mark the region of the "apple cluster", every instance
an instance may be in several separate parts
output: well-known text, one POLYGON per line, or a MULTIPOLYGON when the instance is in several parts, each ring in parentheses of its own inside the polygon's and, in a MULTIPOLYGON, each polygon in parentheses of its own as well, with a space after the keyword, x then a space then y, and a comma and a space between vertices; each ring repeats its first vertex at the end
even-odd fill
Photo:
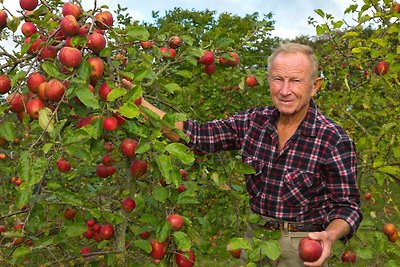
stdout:
POLYGON ((387 237, 387 238, 389 241, 394 243, 395 242, 398 240, 398 230, 396 226, 392 223, 385 223, 383 227, 383 232, 387 237))

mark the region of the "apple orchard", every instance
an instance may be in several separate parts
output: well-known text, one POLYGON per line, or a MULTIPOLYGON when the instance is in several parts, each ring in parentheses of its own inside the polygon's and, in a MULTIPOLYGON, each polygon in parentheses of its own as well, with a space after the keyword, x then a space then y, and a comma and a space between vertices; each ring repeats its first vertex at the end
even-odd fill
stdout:
MULTIPOLYGON (((223 152, 211 155, 202 155, 188 149, 184 144, 171 142, 163 136, 163 128, 173 128, 174 122, 191 118, 202 121, 224 118, 237 111, 270 103, 265 77, 266 62, 271 49, 282 40, 269 34, 274 27, 273 14, 237 16, 222 13, 217 19, 214 11, 189 11, 176 8, 161 17, 155 12, 153 24, 136 22, 122 6, 114 11, 94 0, 90 9, 84 10, 80 2, 20 0, 16 13, 11 12, 4 0, 0 9, 1 40, 13 41, 13 47, 1 46, 0 55, 0 265, 5 266, 59 266, 63 265, 94 266, 238 266, 241 249, 246 250, 252 267, 262 257, 279 258, 278 232, 259 232, 252 245, 243 238, 246 222, 262 223, 259 217, 249 212, 243 174, 254 172, 251 167, 241 163, 237 152, 223 152), (161 120, 156 114, 141 106, 142 97, 169 113, 161 120), (129 81, 133 87, 124 86, 123 80, 129 81)), ((356 142, 359 162, 358 180, 362 196, 364 219, 358 232, 350 242, 335 244, 330 261, 335 266, 395 266, 400 260, 398 241, 400 177, 400 90, 399 43, 400 5, 394 1, 366 1, 362 6, 350 5, 345 12, 351 14, 356 25, 351 27, 345 22, 319 9, 315 11, 322 23, 310 17, 308 22, 316 27, 317 37, 297 37, 294 41, 306 43, 314 47, 321 62, 321 69, 326 81, 315 101, 322 111, 342 125, 356 142)), ((176 131, 184 140, 186 135, 176 131)))

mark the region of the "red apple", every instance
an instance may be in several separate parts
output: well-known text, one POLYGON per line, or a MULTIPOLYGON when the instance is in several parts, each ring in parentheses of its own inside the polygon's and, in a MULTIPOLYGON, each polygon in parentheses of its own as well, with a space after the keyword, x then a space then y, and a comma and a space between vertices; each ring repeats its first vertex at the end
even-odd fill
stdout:
POLYGON ((162 259, 165 255, 167 251, 167 243, 166 241, 162 242, 157 241, 156 239, 153 239, 149 241, 151 245, 152 249, 150 253, 150 256, 154 259, 162 259))
POLYGON ((35 120, 38 119, 39 115, 39 111, 45 107, 45 103, 39 98, 33 98, 28 101, 26 105, 26 111, 28 115, 29 113, 30 118, 35 120))
POLYGON ((393 11, 397 13, 400 13, 400 3, 394 3, 392 7, 393 11))
POLYGON ((107 152, 111 152, 113 151, 115 147, 113 143, 111 142, 106 142, 104 145, 104 147, 107 152))
POLYGON ((398 239, 398 233, 397 231, 395 232, 391 235, 388 235, 387 237, 389 241, 393 243, 397 241, 398 239))
POLYGON ((124 156, 129 157, 131 158, 135 156, 138 143, 135 139, 127 138, 125 138, 121 143, 120 148, 121 152, 124 156))
POLYGON ((239 259, 242 251, 242 249, 235 249, 233 250, 229 250, 229 251, 232 256, 233 257, 237 259, 239 259))
POLYGON ((107 131, 113 131, 117 129, 118 125, 118 120, 113 116, 102 119, 104 120, 103 121, 103 128, 107 131))
POLYGON ((6 232, 6 227, 4 225, 0 225, 0 235, 5 232, 6 232))
POLYGON ((40 99, 44 101, 48 100, 45 94, 45 90, 47 83, 48 82, 44 82, 40 84, 37 89, 37 94, 40 99))
POLYGON ((216 69, 216 65, 214 64, 210 64, 208 65, 204 65, 204 72, 209 75, 213 75, 215 73, 216 69))
POLYGON ((20 2, 20 7, 25 10, 29 11, 33 11, 38 5, 38 0, 22 0, 18 1, 20 2))
POLYGON ((173 36, 169 38, 168 43, 170 47, 171 48, 175 49, 181 46, 182 44, 182 39, 178 36, 173 36))
POLYGON ((75 210, 71 208, 67 208, 64 212, 64 217, 67 219, 72 220, 75 216, 76 212, 75 210))
POLYGON ((25 37, 29 37, 35 33, 37 32, 37 28, 35 24, 31 22, 27 21, 29 22, 24 22, 21 27, 21 31, 25 37))
POLYGON ((134 99, 134 103, 136 106, 140 106, 142 102, 143 99, 140 95, 140 97, 135 100, 134 99))
POLYGON ((195 262, 195 255, 193 251, 194 250, 191 250, 184 252, 180 250, 179 249, 175 255, 175 260, 177 264, 178 267, 190 267, 194 266, 195 262))
POLYGON ((87 219, 86 225, 91 228, 96 224, 95 218, 94 220, 93 218, 88 220, 87 219))
POLYGON ((96 32, 94 32, 87 37, 88 40, 86 44, 87 47, 94 52, 97 53, 104 49, 106 45, 106 41, 105 37, 101 34, 96 32))
POLYGON ((186 181, 187 179, 187 171, 183 169, 180 169, 180 172, 182 180, 186 181))
POLYGON ((95 15, 96 23, 95 21, 96 26, 103 30, 105 30, 113 26, 113 18, 112 14, 108 11, 104 11, 100 12, 95 15))
POLYGON ((100 230, 100 234, 104 240, 110 240, 114 235, 114 228, 112 224, 108 223, 102 225, 100 230))
POLYGON ((113 157, 109 154, 106 154, 102 156, 102 163, 107 166, 111 166, 112 165, 114 161, 113 157))
POLYGON ((146 40, 148 41, 141 41, 140 43, 142 48, 145 49, 149 49, 153 48, 154 44, 154 42, 150 40, 146 40))
POLYGON ((356 262, 356 253, 352 251, 344 251, 341 258, 342 260, 342 262, 348 262, 352 263, 356 262))
POLYGON ((62 158, 61 158, 56 161, 56 163, 57 167, 60 172, 70 172, 71 168, 71 166, 69 162, 66 159, 62 158))
POLYGON ((317 261, 320 257, 322 253, 322 246, 320 242, 321 241, 311 239, 307 237, 305 237, 300 240, 298 248, 298 254, 300 258, 301 259, 306 262, 313 262, 317 261))
POLYGON ((52 59, 56 58, 57 54, 58 51, 56 47, 52 45, 48 45, 41 50, 40 55, 41 56, 40 59, 52 59))
POLYGON ((71 68, 69 67, 75 68, 79 65, 82 59, 82 55, 81 51, 76 48, 72 47, 62 47, 60 51, 58 57, 61 63, 62 64, 66 67, 71 68))
POLYGON ((177 188, 178 192, 181 193, 187 190, 186 189, 186 188, 184 184, 180 184, 177 188))
POLYGON ((128 198, 123 199, 121 202, 122 209, 126 212, 128 212, 128 213, 135 209, 136 205, 135 201, 130 197, 126 197, 128 198))
POLYGON ((6 27, 7 25, 7 19, 8 15, 7 15, 6 11, 5 11, 2 9, 0 9, 0 29, 2 29, 6 27))
POLYGON ((383 231, 385 235, 390 236, 394 234, 396 232, 397 232, 396 226, 392 223, 386 223, 383 228, 383 231))
POLYGON ((178 231, 183 227, 184 223, 182 216, 178 214, 170 214, 167 218, 168 223, 171 225, 171 229, 175 231, 178 231))
POLYGON ((76 125, 77 128, 80 128, 90 124, 91 123, 97 118, 100 116, 96 115, 93 115, 95 116, 90 116, 84 117, 78 120, 77 124, 76 125))
POLYGON ((78 32, 78 35, 82 37, 88 35, 91 25, 90 23, 85 23, 85 24, 81 26, 78 32))
POLYGON ((3 74, 1 74, 0 77, 0 94, 4 94, 8 93, 11 88, 11 79, 7 76, 3 74))
POLYGON ((165 58, 171 58, 171 59, 175 58, 176 54, 176 50, 172 48, 165 47, 161 47, 160 50, 160 52, 164 59, 165 58))
POLYGON ((381 76, 387 74, 387 73, 389 69, 389 63, 386 61, 383 60, 379 62, 374 68, 374 70, 375 74, 381 76))
POLYGON ((150 232, 146 231, 145 231, 143 232, 142 232, 139 234, 140 238, 145 240, 149 238, 150 236, 150 232))
POLYGON ((80 16, 82 11, 80 6, 72 3, 70 2, 65 2, 62 8, 62 13, 64 17, 68 15, 71 15, 74 16, 77 20, 80 16))
POLYGON ((27 86, 30 91, 34 93, 36 93, 38 92, 38 88, 40 84, 47 81, 46 77, 42 74, 38 72, 34 72, 30 73, 27 79, 27 86))
POLYGON ((27 100, 26 96, 18 92, 14 92, 10 94, 9 94, 6 99, 6 103, 10 104, 10 109, 11 111, 16 113, 24 111, 25 107, 26 102, 27 104, 27 100))
POLYGON ((219 59, 220 64, 223 65, 235 66, 238 65, 239 61, 239 58, 237 53, 232 51, 233 52, 229 52, 229 56, 233 58, 234 59, 221 57, 219 59))
POLYGON ((203 53, 203 55, 198 59, 198 63, 206 65, 209 65, 214 64, 214 56, 212 52, 207 50, 206 49, 203 53))
POLYGON ((111 166, 107 166, 103 164, 98 164, 96 167, 96 175, 101 178, 106 178, 112 175, 116 172, 116 170, 115 166, 109 165, 111 166))
POLYGON ((47 98, 49 100, 53 102, 57 102, 61 100, 64 94, 66 89, 63 83, 57 79, 54 78, 47 82, 45 89, 45 95, 47 98))
POLYGON ((142 160, 133 160, 130 166, 131 173, 133 177, 138 178, 144 175, 147 171, 147 162, 142 160))
POLYGON ((90 80, 97 80, 101 78, 102 78, 104 70, 104 63, 102 59, 98 57, 92 57, 87 59, 91 67, 90 80))
POLYGON ((366 192, 364 195, 364 197, 366 200, 370 200, 372 198, 372 194, 370 192, 366 192))
POLYGON ((98 223, 95 223, 92 228, 92 230, 96 233, 100 233, 101 227, 102 226, 98 223))
POLYGON ((88 247, 83 247, 82 249, 81 247, 80 254, 83 255, 90 253, 90 248, 88 247))
POLYGON ((25 41, 26 44, 31 44, 28 50, 28 53, 33 54, 35 54, 39 52, 41 48, 45 45, 45 42, 40 38, 39 38, 34 41, 32 40, 31 42, 31 37, 28 37, 25 41))
POLYGON ((73 15, 67 15, 61 19, 60 26, 61 30, 63 31, 65 35, 69 36, 73 36, 78 34, 80 27, 80 26, 76 19, 73 15))
POLYGON ((258 82, 255 76, 254 75, 251 75, 247 76, 245 81, 247 86, 252 87, 256 86, 258 83, 258 82))
POLYGON ((100 98, 106 101, 107 99, 108 94, 112 91, 112 88, 105 82, 104 82, 100 85, 99 90, 99 94, 100 98))

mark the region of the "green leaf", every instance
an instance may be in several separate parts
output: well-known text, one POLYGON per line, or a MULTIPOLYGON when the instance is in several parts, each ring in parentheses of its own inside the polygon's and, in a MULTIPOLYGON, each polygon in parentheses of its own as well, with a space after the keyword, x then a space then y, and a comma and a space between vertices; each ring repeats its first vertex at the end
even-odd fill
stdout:
POLYGON ((78 76, 79 77, 84 80, 88 80, 90 76, 91 71, 91 67, 90 63, 85 60, 85 61, 82 62, 77 69, 76 72, 78 76))
POLYGON ((193 77, 193 73, 189 71, 185 70, 181 70, 181 71, 176 72, 176 74, 181 76, 185 78, 191 78, 193 77))
POLYGON ((198 204, 199 202, 196 197, 195 192, 187 190, 179 194, 177 203, 180 204, 198 204))
POLYGON ((48 108, 46 107, 39 110, 39 116, 38 121, 41 128, 49 133, 50 133, 53 131, 54 127, 54 120, 52 117, 52 111, 48 108))
POLYGON ((13 124, 9 121, 5 121, 0 124, 0 136, 7 140, 8 141, 12 141, 16 138, 16 134, 15 125, 13 124))
POLYGON ((394 166, 385 166, 378 169, 381 172, 386 173, 391 175, 395 175, 400 174, 400 167, 394 166))
POLYGON ((281 254, 281 252, 279 244, 277 240, 267 240, 262 243, 260 247, 261 247, 262 254, 273 260, 277 260, 281 254))
POLYGON ((27 186, 27 184, 24 184, 24 181, 23 183, 20 187, 20 189, 21 190, 17 191, 16 200, 16 205, 18 209, 20 209, 25 206, 29 203, 33 192, 32 187, 27 186))
POLYGON ((244 238, 235 237, 230 239, 228 244, 232 250, 241 249, 251 249, 251 245, 250 245, 249 241, 244 238))
POLYGON ((74 206, 78 206, 82 205, 82 202, 79 196, 76 194, 64 188, 65 189, 60 189, 57 191, 55 193, 58 198, 66 204, 68 204, 74 206))
POLYGON ((155 199, 160 202, 165 203, 168 198, 168 191, 163 187, 157 187, 153 188, 153 195, 154 199, 155 199))
POLYGON ((15 33, 17 30, 20 24, 21 20, 21 18, 19 17, 13 17, 13 19, 8 21, 7 24, 8 27, 11 31, 15 33))
POLYGON ((139 239, 137 240, 136 240, 132 243, 136 246, 135 247, 139 248, 147 253, 149 253, 153 250, 152 249, 150 242, 147 240, 143 240, 139 239))
POLYGON ((148 40, 148 39, 150 35, 147 29, 143 26, 131 26, 133 27, 129 27, 126 34, 130 37, 134 39, 135 40, 148 40))
POLYGON ((86 84, 82 84, 82 85, 75 88, 75 93, 76 95, 83 104, 87 107, 94 109, 99 109, 100 107, 98 101, 93 93, 89 90, 87 85, 86 84))
POLYGON ((30 175, 29 182, 29 186, 32 186, 36 184, 42 179, 47 168, 49 164, 49 160, 47 158, 43 157, 40 157, 31 163, 29 175, 30 175))
POLYGON ((85 225, 75 224, 71 224, 73 225, 64 226, 65 230, 66 236, 71 237, 77 237, 81 235, 81 234, 85 232, 86 228, 86 226, 85 225))
POLYGON ((56 137, 61 131, 68 120, 66 119, 64 119, 59 121, 54 125, 53 130, 50 134, 51 137, 56 137))
POLYGON ((88 125, 71 133, 71 134, 64 135, 63 144, 66 145, 74 143, 82 143, 90 139, 91 137, 91 136, 86 130, 88 129, 82 129, 85 128, 89 128, 89 126, 93 129, 93 127, 94 126, 88 125))
POLYGON ((159 156, 158 156, 156 160, 157 164, 158 167, 163 176, 168 184, 174 183, 173 184, 176 186, 180 185, 179 184, 179 180, 175 178, 177 177, 171 174, 174 168, 172 164, 171 159, 169 156, 163 154, 159 156))
POLYGON ((58 67, 53 64, 53 63, 49 61, 45 61, 41 64, 41 68, 45 71, 48 76, 55 77, 61 77, 61 74, 58 67))
POLYGON ((21 179, 25 182, 29 181, 30 160, 30 156, 29 151, 23 151, 22 153, 21 151, 20 157, 18 163, 18 174, 21 179))
POLYGON ((116 88, 112 90, 107 96, 107 101, 112 102, 110 101, 114 101, 120 97, 126 94, 127 90, 123 88, 116 88))
POLYGON ((167 221, 165 221, 164 224, 160 225, 160 227, 158 227, 156 234, 156 239, 161 242, 165 241, 169 235, 171 231, 171 226, 169 222, 167 221))
POLYGON ((320 9, 315 9, 314 12, 320 16, 322 18, 324 18, 325 17, 325 13, 320 9))
POLYGON ((188 164, 192 163, 195 159, 193 151, 183 144, 179 143, 172 143, 168 145, 167 145, 165 149, 172 155, 180 159, 184 164, 188 164))
POLYGON ((254 174, 255 172, 254 167, 252 165, 244 163, 237 163, 236 165, 235 163, 235 167, 234 171, 237 173, 242 174, 254 174))
POLYGON ((133 75, 135 76, 134 81, 139 82, 146 78, 151 74, 150 70, 146 69, 143 69, 138 71, 133 75))
POLYGON ((23 257, 31 253, 31 250, 29 248, 25 247, 19 247, 15 249, 12 255, 13 259, 18 259, 23 257))
POLYGON ((118 112, 119 114, 128 118, 133 118, 138 116, 139 114, 139 110, 137 106, 132 102, 126 102, 128 103, 124 103, 118 110, 118 112))
POLYGON ((357 254, 357 256, 358 256, 362 259, 368 260, 373 258, 374 257, 373 252, 370 248, 366 247, 358 247, 354 249, 357 254))
POLYGON ((191 247, 191 241, 187 234, 181 231, 177 231, 173 233, 173 237, 176 245, 179 250, 185 251, 189 251, 191 247))
POLYGON ((164 86, 170 94, 171 93, 172 93, 176 91, 181 91, 181 87, 178 84, 174 83, 167 83, 169 84, 165 84, 164 86))

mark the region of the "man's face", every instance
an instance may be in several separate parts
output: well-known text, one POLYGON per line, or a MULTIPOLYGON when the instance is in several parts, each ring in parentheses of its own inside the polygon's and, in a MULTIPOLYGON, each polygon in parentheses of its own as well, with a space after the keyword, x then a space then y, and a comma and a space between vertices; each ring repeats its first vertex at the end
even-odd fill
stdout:
POLYGON ((318 90, 321 84, 321 79, 314 80, 316 81, 311 80, 311 62, 305 54, 298 52, 280 52, 275 58, 272 63, 270 72, 268 75, 268 79, 270 87, 270 92, 272 100, 275 106, 280 112, 281 116, 297 118, 303 118, 307 112, 310 101, 312 97, 318 90))

